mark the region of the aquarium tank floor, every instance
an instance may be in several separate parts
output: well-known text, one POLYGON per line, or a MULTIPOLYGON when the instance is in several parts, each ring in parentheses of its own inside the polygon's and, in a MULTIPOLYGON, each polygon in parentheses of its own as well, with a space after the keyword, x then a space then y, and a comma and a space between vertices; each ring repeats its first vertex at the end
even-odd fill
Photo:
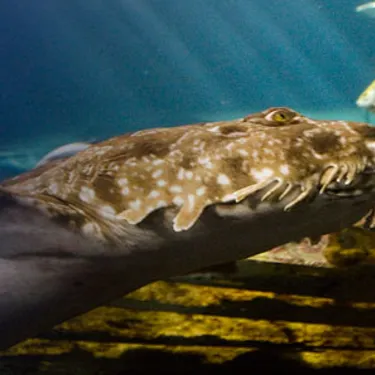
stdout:
POLYGON ((258 370, 313 374, 367 374, 375 368, 375 275, 373 267, 364 266, 341 270, 258 262, 246 260, 240 262, 236 273, 223 275, 191 275, 158 282, 142 288, 125 297, 62 324, 36 338, 28 340, 1 354, 0 373, 10 375, 30 374, 34 375, 71 374, 93 375, 118 374, 224 374, 258 370))

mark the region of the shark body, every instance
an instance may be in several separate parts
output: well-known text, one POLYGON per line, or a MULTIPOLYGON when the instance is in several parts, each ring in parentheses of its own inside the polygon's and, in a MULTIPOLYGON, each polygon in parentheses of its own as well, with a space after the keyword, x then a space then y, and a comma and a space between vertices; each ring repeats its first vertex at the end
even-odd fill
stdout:
POLYGON ((117 137, 95 144, 67 159, 54 161, 2 183, 0 187, 0 348, 5 348, 50 328, 54 325, 156 280, 183 274, 208 266, 242 259, 286 243, 337 231, 356 223, 372 210, 375 193, 375 129, 364 123, 313 120, 287 108, 272 108, 237 120, 145 130, 117 137))

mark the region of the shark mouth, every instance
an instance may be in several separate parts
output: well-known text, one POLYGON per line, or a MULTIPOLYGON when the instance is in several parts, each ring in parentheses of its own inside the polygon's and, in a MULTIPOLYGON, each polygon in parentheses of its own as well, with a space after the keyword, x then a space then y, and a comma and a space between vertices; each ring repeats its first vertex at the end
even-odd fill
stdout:
POLYGON ((374 191, 375 177, 374 170, 369 168, 367 168, 360 172, 362 173, 355 174, 352 178, 346 180, 340 179, 333 181, 326 185, 322 186, 321 192, 323 192, 329 196, 346 197, 350 198, 352 197, 356 197, 370 193, 374 191))
POLYGON ((264 180, 256 184, 245 187, 233 193, 227 197, 227 201, 234 201, 237 203, 256 193, 260 193, 260 201, 285 202, 284 210, 287 211, 302 202, 313 198, 320 194, 324 194, 331 197, 344 198, 351 198, 358 197, 373 192, 375 188, 375 177, 373 169, 367 168, 362 165, 348 164, 337 165, 332 163, 320 175, 314 174, 302 181, 294 182, 284 180, 280 178, 272 178, 264 180))

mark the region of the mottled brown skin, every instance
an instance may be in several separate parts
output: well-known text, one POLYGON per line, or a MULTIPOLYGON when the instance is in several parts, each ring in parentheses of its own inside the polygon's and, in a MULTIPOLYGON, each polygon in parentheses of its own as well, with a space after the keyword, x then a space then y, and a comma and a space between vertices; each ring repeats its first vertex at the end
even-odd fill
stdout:
POLYGON ((366 124, 337 121, 315 121, 286 108, 273 108, 238 120, 161 129, 152 129, 113 138, 93 146, 64 161, 51 163, 5 182, 0 187, 0 348, 6 347, 49 328, 53 325, 120 296, 152 281, 186 273, 213 265, 233 261, 263 252, 288 242, 338 231, 357 222, 371 210, 374 201, 375 129, 366 124))
POLYGON ((121 241, 121 227, 124 223, 139 224, 153 211, 170 207, 177 207, 177 214, 173 220, 174 231, 187 230, 195 224, 206 207, 216 204, 239 201, 265 188, 271 189, 262 199, 271 201, 295 196, 293 200, 285 205, 286 209, 314 195, 318 191, 340 184, 352 184, 362 172, 373 167, 372 139, 374 130, 364 124, 339 121, 314 121, 286 108, 272 108, 263 112, 231 121, 146 130, 113 138, 93 146, 68 160, 40 169, 7 183, 6 189, 15 196, 26 197, 41 209, 47 209, 52 217, 66 217, 72 228, 104 241, 121 241), (363 141, 364 137, 369 137, 370 147, 363 141))

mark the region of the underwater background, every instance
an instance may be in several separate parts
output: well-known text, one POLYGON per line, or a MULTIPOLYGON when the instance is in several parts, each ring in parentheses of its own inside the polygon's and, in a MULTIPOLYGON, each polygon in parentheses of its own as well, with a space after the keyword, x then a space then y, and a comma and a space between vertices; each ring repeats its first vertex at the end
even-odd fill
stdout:
MULTIPOLYGON (((287 106, 315 118, 375 121, 375 115, 370 116, 356 106, 356 99, 375 77, 375 19, 355 11, 361 0, 28 0, 0 1, 0 180, 34 167, 41 157, 56 147, 70 142, 98 140, 138 129, 236 118, 273 106, 287 106)), ((244 369, 287 370, 288 373, 319 374, 372 374, 375 367, 375 306, 374 295, 375 233, 362 234, 357 227, 326 236, 318 243, 304 242, 277 247, 272 256, 266 254, 231 265, 221 276, 187 276, 154 283, 22 343, 0 354, 0 375, 61 375, 150 374, 162 369, 164 374, 215 374, 242 373, 244 369), (356 250, 366 252, 371 267, 346 270, 317 265, 318 254, 353 254, 356 250), (353 240, 348 250, 344 240, 353 240)))
POLYGON ((0 2, 0 179, 33 167, 41 157, 55 147, 74 141, 91 141, 146 127, 167 126, 238 117, 273 106, 288 106, 316 118, 328 118, 364 120, 364 111, 355 107, 356 98, 375 77, 375 20, 355 12, 355 7, 363 3, 356 0, 191 0, 187 1, 173 0, 19 0, 0 2))

